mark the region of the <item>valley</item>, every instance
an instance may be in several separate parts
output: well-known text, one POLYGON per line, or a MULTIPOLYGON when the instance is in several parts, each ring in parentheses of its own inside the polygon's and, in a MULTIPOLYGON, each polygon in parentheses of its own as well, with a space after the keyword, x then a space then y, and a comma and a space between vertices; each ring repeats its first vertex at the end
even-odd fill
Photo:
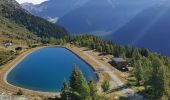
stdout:
POLYGON ((151 50, 160 54, 169 56, 170 47, 163 44, 169 43, 168 35, 169 33, 169 8, 169 0, 144 0, 140 1, 132 0, 102 0, 98 1, 94 0, 85 0, 81 1, 71 0, 68 2, 64 0, 60 1, 53 0, 49 0, 41 4, 28 6, 27 4, 26 8, 23 4, 23 7, 33 14, 39 16, 63 26, 67 29, 69 33, 74 34, 82 34, 87 33, 103 37, 105 39, 113 41, 115 43, 125 45, 132 45, 136 47, 143 48, 147 48, 151 50), (32 10, 31 7, 37 9, 37 11, 32 10), (153 42, 148 43, 152 38, 153 42))
POLYGON ((169 25, 170 19, 169 8, 170 2, 167 0, 144 0, 140 1, 132 0, 63 0, 50 0, 37 4, 28 3, 20 4, 14 0, 0 0, 0 100, 83 100, 170 100, 170 73, 169 41, 169 25))
MULTIPOLYGON (((118 91, 113 93, 114 94, 115 94, 118 96, 125 96, 129 98, 137 98, 140 100, 144 99, 143 98, 143 97, 137 94, 132 90, 125 85, 124 82, 126 83, 125 76, 126 78, 128 74, 127 73, 123 73, 111 66, 108 62, 112 57, 111 55, 102 56, 98 55, 101 54, 91 50, 90 50, 87 48, 83 48, 77 47, 69 44, 65 46, 64 46, 76 54, 93 67, 93 68, 97 74, 98 74, 99 78, 98 88, 100 88, 100 84, 102 84, 102 81, 106 79, 105 73, 106 74, 108 74, 111 79, 111 90, 118 89, 116 88, 121 87, 123 88, 118 91), (103 60, 103 58, 108 58, 107 60, 103 60), (125 86, 123 87, 121 86, 125 86)), ((0 88, 4 90, 5 91, 16 93, 17 92, 19 87, 13 86, 15 85, 11 85, 7 82, 3 80, 6 80, 7 74, 11 70, 16 66, 12 66, 17 64, 21 61, 27 56, 34 51, 38 50, 39 49, 46 48, 44 45, 44 47, 40 47, 31 49, 25 50, 18 56, 14 60, 9 63, 4 65, 4 68, 0 70, 0 74, 1 78, 0 83, 0 88)), ((59 93, 46 92, 42 92, 30 90, 22 88, 22 91, 23 89, 25 95, 29 97, 30 95, 36 98, 36 97, 40 96, 41 97, 53 97, 57 95, 59 95, 59 93)), ((113 97, 110 95, 108 95, 110 99, 113 97)), ((53 47, 55 46, 51 46, 49 47, 53 47)), ((102 92, 101 89, 100 92, 102 92)))

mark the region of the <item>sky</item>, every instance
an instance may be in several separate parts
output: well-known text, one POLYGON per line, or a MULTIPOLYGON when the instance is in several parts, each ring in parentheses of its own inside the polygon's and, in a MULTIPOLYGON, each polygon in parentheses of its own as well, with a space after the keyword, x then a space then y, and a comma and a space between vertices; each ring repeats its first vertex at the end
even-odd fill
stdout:
POLYGON ((20 4, 26 2, 35 4, 39 4, 45 1, 48 1, 46 0, 15 0, 20 3, 20 4))

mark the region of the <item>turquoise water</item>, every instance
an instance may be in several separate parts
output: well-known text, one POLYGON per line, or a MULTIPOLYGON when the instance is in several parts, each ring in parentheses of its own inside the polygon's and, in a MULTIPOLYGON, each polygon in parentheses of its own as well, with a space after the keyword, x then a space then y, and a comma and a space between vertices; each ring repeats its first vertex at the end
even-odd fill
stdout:
POLYGON ((10 84, 24 88, 38 91, 49 92, 56 92, 60 91, 62 84, 64 80, 65 79, 69 80, 71 73, 73 69, 73 65, 76 64, 83 73, 87 80, 91 79, 92 78, 97 81, 97 77, 93 70, 90 66, 77 56, 68 50, 64 48, 58 47, 52 47, 50 48, 46 48, 40 49, 34 52, 29 55, 23 60, 8 74, 7 79, 7 80, 10 84))

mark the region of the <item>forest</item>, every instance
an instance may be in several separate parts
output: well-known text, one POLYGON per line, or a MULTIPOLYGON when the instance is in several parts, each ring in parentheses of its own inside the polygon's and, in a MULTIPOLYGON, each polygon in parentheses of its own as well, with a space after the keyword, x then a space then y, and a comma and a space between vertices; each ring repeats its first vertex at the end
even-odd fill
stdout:
POLYGON ((128 59, 130 59, 130 63, 133 68, 131 75, 135 77, 135 84, 132 85, 139 87, 137 86, 143 86, 145 90, 139 91, 148 98, 153 99, 159 99, 166 100, 170 99, 170 58, 165 56, 160 55, 155 52, 151 51, 147 49, 141 48, 135 48, 129 45, 126 46, 122 45, 115 44, 110 41, 103 40, 101 37, 99 37, 91 35, 73 35, 71 36, 65 36, 64 38, 60 39, 49 39, 49 43, 54 44, 63 44, 61 45, 68 43, 75 45, 79 47, 87 47, 90 49, 95 50, 103 54, 111 54, 115 56, 116 57, 122 57, 128 59))

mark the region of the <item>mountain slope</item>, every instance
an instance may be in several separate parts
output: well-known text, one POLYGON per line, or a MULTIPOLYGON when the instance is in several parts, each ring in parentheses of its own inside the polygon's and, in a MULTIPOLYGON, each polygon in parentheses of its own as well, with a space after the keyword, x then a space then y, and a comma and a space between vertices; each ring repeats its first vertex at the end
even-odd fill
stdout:
POLYGON ((20 5, 14 0, 9 0, 3 1, 5 0, 0 0, 1 4, 0 2, 0 15, 3 17, 13 21, 18 24, 24 27, 35 34, 39 37, 53 37, 51 36, 58 38, 64 35, 65 35, 66 32, 64 28, 53 24, 41 18, 37 17, 34 16, 29 13, 20 7, 20 5))
POLYGON ((70 12, 66 15, 63 17, 59 19, 58 24, 62 25, 72 33, 97 33, 103 36, 104 36, 111 33, 119 28, 125 24, 130 20, 137 14, 145 8, 149 7, 158 1, 156 0, 132 0, 90 0, 80 8, 70 12))
POLYGON ((48 0, 50 1, 46 1, 41 4, 35 5, 28 3, 24 3, 20 5, 25 9, 26 9, 33 14, 37 16, 40 16, 47 19, 50 18, 60 18, 69 12, 76 8, 77 8, 82 5, 87 1, 89 0, 48 0))
POLYGON ((23 4, 23 8, 27 9, 29 11, 33 14, 47 19, 58 24, 63 26, 67 29, 72 33, 101 33, 101 35, 106 35, 116 30, 125 24, 130 20, 143 9, 151 6, 161 0, 157 0, 130 0, 50 0, 38 5, 23 4))
POLYGON ((9 20, 5 18, 0 17, 0 43, 3 43, 1 42, 9 40, 12 41, 14 43, 16 44, 14 45, 21 45, 21 44, 26 46, 29 43, 33 43, 37 41, 38 39, 38 37, 32 33, 27 30, 27 29, 16 24, 16 23, 9 20))
POLYGON ((169 7, 170 2, 167 2, 160 5, 151 7, 151 8, 145 10, 139 14, 132 20, 126 25, 115 32, 111 35, 106 38, 112 40, 115 42, 123 44, 131 44, 138 47, 142 47, 149 48, 152 50, 168 55, 170 55, 169 50, 170 50, 170 46, 166 44, 169 43, 170 43, 170 38, 169 40, 170 34, 169 35, 170 29, 170 5, 169 7))
MULTIPOLYGON (((43 5, 44 9, 42 9, 42 13, 45 9, 49 9, 42 14, 47 14, 48 17, 48 13, 49 11, 52 15, 53 12, 54 16, 49 14, 50 17, 55 17, 55 15, 59 14, 61 16, 58 21, 57 24, 64 26, 66 29, 72 33, 92 33, 106 37, 106 39, 112 40, 115 42, 123 44, 130 44, 134 45, 138 47, 146 47, 151 49, 155 51, 170 55, 168 50, 170 50, 170 47, 164 44, 169 43, 169 38, 168 40, 169 34, 168 35, 169 29, 169 7, 170 2, 167 0, 84 0, 87 2, 81 3, 80 2, 81 6, 78 6, 71 10, 66 12, 65 14, 56 13, 55 10, 58 9, 65 11, 64 8, 65 8, 63 4, 67 1, 65 0, 49 0, 49 1, 39 5, 39 6, 43 5), (49 8, 51 4, 56 5, 58 5, 57 7, 51 10, 49 8), (59 6, 62 2, 63 2, 62 6, 59 6), (45 4, 48 3, 48 5, 45 4)), ((72 9, 73 5, 74 4, 70 3, 69 2, 70 6, 67 7, 72 9)), ((47 16, 41 15, 39 16, 43 17, 47 16)))
POLYGON ((16 56, 14 52, 13 52, 17 46, 18 47, 27 48, 27 47, 40 42, 42 36, 43 37, 47 38, 50 37, 59 38, 67 34, 67 33, 64 28, 53 24, 49 22, 44 19, 37 17, 36 17, 32 15, 27 11, 21 8, 21 6, 14 0, 0 0, 0 67, 7 62, 12 59, 16 56), (9 47, 4 45, 5 43, 9 44, 8 42, 12 43, 9 47))
MULTIPOLYGON (((19 46, 23 45, 27 46, 29 43, 33 43, 37 41, 39 38, 34 34, 24 27, 25 26, 19 25, 13 21, 9 19, 5 18, 3 13, 1 13, 3 9, 2 6, 7 6, 12 10, 21 8, 20 7, 20 5, 16 2, 13 0, 9 0, 3 1, 5 0, 0 0, 0 43, 1 44, 5 41, 11 41, 17 45, 21 45, 19 46)), ((0 44, 0 51, 1 51, 2 46, 0 44)), ((26 13, 26 12, 24 9, 23 11, 26 13)))

